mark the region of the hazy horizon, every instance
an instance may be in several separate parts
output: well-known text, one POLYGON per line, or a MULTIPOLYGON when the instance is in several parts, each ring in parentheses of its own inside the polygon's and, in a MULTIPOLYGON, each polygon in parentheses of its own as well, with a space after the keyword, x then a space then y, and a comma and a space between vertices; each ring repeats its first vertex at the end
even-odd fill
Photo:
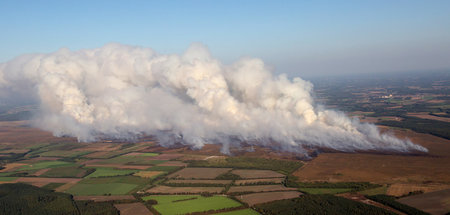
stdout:
POLYGON ((234 62, 243 57, 254 57, 262 59, 277 74, 286 73, 291 77, 297 76, 304 77, 391 72, 395 71, 446 70, 450 68, 450 1, 381 1, 371 2, 351 1, 341 2, 325 1, 313 2, 291 1, 284 2, 256 1, 239 2, 235 1, 187 1, 155 2, 139 1, 131 3, 123 1, 84 1, 70 2, 48 1, 31 2, 3 1, 0 8, 0 25, 4 30, 0 36, 0 62, 6 62, 25 53, 51 53, 65 47, 71 50, 90 49, 100 47, 112 42, 151 48, 162 54, 181 54, 192 42, 199 42, 206 45, 214 57, 225 63, 234 62))

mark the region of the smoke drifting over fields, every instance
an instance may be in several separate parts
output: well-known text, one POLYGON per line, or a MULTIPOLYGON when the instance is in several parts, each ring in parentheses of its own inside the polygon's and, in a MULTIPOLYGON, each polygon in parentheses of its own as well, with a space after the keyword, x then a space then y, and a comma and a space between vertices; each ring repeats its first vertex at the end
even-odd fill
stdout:
POLYGON ((148 48, 136 47, 117 44, 109 44, 101 48, 88 50, 71 51, 65 48, 50 54, 25 55, 0 65, 0 89, 4 98, 15 96, 27 95, 40 102, 40 111, 35 120, 35 124, 40 128, 51 131, 56 135, 68 135, 77 137, 81 141, 94 141, 99 135, 120 138, 130 138, 145 134, 157 135, 162 145, 169 145, 178 142, 198 149, 206 143, 217 143, 223 145, 223 151, 227 152, 229 145, 244 142, 261 145, 278 145, 281 149, 304 152, 304 148, 323 147, 344 151, 365 150, 397 151, 404 152, 413 150, 426 151, 423 147, 414 144, 408 140, 401 140, 387 134, 381 134, 374 125, 361 123, 355 119, 351 119, 339 112, 321 108, 315 104, 311 95, 313 84, 298 78, 290 80, 284 75, 274 76, 259 59, 242 59, 230 65, 225 65, 213 58, 205 47, 199 44, 194 44, 182 55, 161 55, 148 48))

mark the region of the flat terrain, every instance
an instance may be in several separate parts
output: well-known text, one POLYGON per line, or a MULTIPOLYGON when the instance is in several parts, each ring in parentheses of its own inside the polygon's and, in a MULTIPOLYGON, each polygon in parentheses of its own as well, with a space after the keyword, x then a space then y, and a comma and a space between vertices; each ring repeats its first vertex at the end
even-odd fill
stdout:
POLYGON ((132 175, 137 176, 144 178, 149 178, 151 179, 156 177, 165 173, 166 172, 160 171, 141 171, 137 172, 132 175))
POLYGON ((450 189, 443 190, 416 195, 405 197, 400 199, 399 202, 419 209, 429 213, 438 215, 443 214, 450 212, 450 189))
POLYGON ((423 183, 419 184, 409 183, 396 183, 398 184, 394 184, 390 185, 386 192, 387 195, 397 196, 401 196, 406 195, 411 192, 420 191, 427 193, 427 192, 431 192, 439 190, 450 189, 450 184, 431 183, 427 183, 423 184, 423 183))
POLYGON ((251 209, 243 209, 241 210, 237 210, 226 212, 214 214, 217 215, 258 215, 259 213, 251 209))
POLYGON ((403 155, 389 155, 358 153, 324 153, 305 165, 293 174, 303 181, 328 181, 333 182, 356 181, 367 181, 381 184, 386 183, 390 184, 395 183, 420 183, 427 182, 446 183, 450 182, 450 165, 443 165, 450 163, 450 140, 440 138, 430 135, 401 130, 395 130, 395 134, 400 137, 408 136, 413 141, 428 148, 430 151, 428 155, 413 156, 403 155))
POLYGON ((270 183, 279 184, 283 182, 285 178, 284 177, 282 178, 266 178, 256 179, 252 179, 236 180, 235 183, 237 185, 246 185, 251 184, 266 183, 270 183))
POLYGON ((112 196, 74 196, 74 200, 90 200, 98 202, 108 201, 119 200, 135 200, 135 197, 131 195, 116 195, 112 196))
POLYGON ((349 188, 301 188, 299 189, 302 193, 303 192, 310 194, 335 194, 347 192, 349 192, 352 190, 349 188))
POLYGON ((246 179, 263 178, 273 178, 284 177, 286 176, 282 174, 274 171, 268 170, 234 170, 230 172, 237 175, 238 175, 242 178, 246 179))
POLYGON ((154 193, 173 194, 185 194, 190 193, 188 194, 207 193, 218 193, 222 192, 224 188, 222 187, 178 187, 160 186, 156 186, 146 191, 146 192, 150 193, 154 193))
POLYGON ((252 186, 231 186, 229 190, 228 189, 228 193, 250 192, 264 192, 275 191, 279 191, 298 190, 295 188, 288 188, 284 186, 280 185, 256 185, 252 186))
POLYGON ((162 214, 167 215, 183 214, 196 212, 200 212, 214 210, 218 210, 228 208, 238 207, 242 205, 236 201, 223 196, 201 197, 203 196, 184 196, 184 199, 179 199, 181 198, 175 196, 176 200, 171 200, 170 197, 164 196, 163 195, 163 199, 158 198, 158 196, 152 196, 146 199, 151 199, 155 200, 159 203, 153 207, 162 214))
POLYGON ((251 205, 259 204, 273 201, 285 199, 296 198, 303 194, 302 193, 295 191, 289 191, 285 192, 275 192, 257 193, 242 195, 236 196, 239 200, 251 205))
POLYGON ((96 168, 94 172, 86 177, 87 178, 101 177, 112 176, 129 175, 134 173, 138 171, 136 170, 126 170, 122 169, 104 168, 96 168))
POLYGON ((222 185, 231 184, 232 180, 201 180, 203 179, 195 180, 184 180, 170 179, 172 180, 167 180, 166 183, 171 184, 220 184, 222 185))
POLYGON ((137 203, 133 203, 119 204, 115 204, 114 207, 115 207, 119 210, 121 215, 152 215, 154 214, 150 212, 145 205, 139 202, 137 203))
POLYGON ((75 195, 109 195, 107 194, 116 195, 122 195, 127 194, 132 190, 138 186, 134 184, 118 183, 96 184, 86 184, 78 183, 73 186, 66 191, 68 193, 75 195))
POLYGON ((194 179, 213 179, 220 175, 230 171, 232 169, 230 168, 185 168, 170 175, 169 174, 169 178, 175 178, 194 179))

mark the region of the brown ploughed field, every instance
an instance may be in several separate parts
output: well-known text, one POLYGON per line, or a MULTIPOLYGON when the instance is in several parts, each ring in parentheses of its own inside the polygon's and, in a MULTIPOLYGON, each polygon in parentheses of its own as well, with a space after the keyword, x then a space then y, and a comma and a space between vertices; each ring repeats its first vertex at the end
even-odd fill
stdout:
POLYGON ((412 155, 393 155, 381 154, 359 153, 324 153, 306 164, 294 173, 301 181, 328 181, 332 182, 361 181, 365 181, 384 184, 403 183, 413 184, 434 182, 446 184, 450 182, 450 144, 449 140, 426 134, 422 134, 407 130, 395 130, 395 135, 401 138, 407 137, 412 141, 429 149, 429 153, 424 155, 410 156, 412 155))
POLYGON ((121 215, 153 215, 153 213, 151 213, 143 203, 128 203, 126 204, 115 204, 114 206, 119 210, 121 215))
POLYGON ((285 177, 285 175, 279 173, 274 171, 268 170, 233 170, 231 173, 238 175, 242 178, 246 179, 265 178, 272 178, 285 177))
POLYGON ((392 184, 388 189, 386 194, 399 197, 400 196, 406 195, 411 192, 417 191, 421 191, 426 193, 429 192, 437 191, 439 190, 450 189, 450 184, 430 183, 422 184, 418 184, 404 183, 406 184, 400 183, 396 183, 398 184, 392 184))
POLYGON ((236 196, 236 198, 250 205, 251 206, 256 204, 265 203, 278 200, 296 198, 303 194, 302 193, 295 191, 288 191, 286 192, 275 192, 257 193, 242 195, 236 196))
POLYGON ((220 175, 230 171, 232 169, 230 168, 185 168, 181 170, 174 173, 168 176, 170 177, 167 178, 176 178, 195 179, 213 179, 220 175))
POLYGON ((438 191, 405 197, 400 199, 399 202, 419 209, 434 215, 445 214, 450 211, 450 188, 445 190, 438 191))

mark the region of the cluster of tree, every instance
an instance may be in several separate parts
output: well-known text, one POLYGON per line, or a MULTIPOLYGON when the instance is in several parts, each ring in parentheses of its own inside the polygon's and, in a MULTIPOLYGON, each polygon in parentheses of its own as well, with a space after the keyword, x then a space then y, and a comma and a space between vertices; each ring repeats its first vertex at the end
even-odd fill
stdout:
POLYGON ((280 200, 264 204, 255 205, 256 210, 262 214, 281 215, 312 214, 320 215, 323 214, 331 215, 350 214, 359 215, 357 214, 372 215, 391 215, 396 214, 384 209, 339 197, 331 195, 304 195, 298 198, 284 200, 280 200))
POLYGON ((189 167, 210 167, 229 168, 252 169, 264 169, 276 171, 284 174, 288 174, 293 172, 302 166, 303 164, 299 162, 295 161, 282 160, 274 159, 269 159, 254 157, 229 157, 224 160, 216 162, 210 162, 207 160, 195 160, 189 161, 189 167))
POLYGON ((238 175, 234 174, 230 172, 228 172, 223 174, 222 174, 216 177, 217 180, 236 180, 243 179, 238 175))
POLYGON ((417 132, 423 133, 427 133, 444 138, 449 139, 450 139, 450 124, 446 122, 433 120, 423 119, 413 117, 401 116, 405 119, 401 121, 383 121, 377 124, 395 127, 405 128, 413 130, 417 132))
POLYGON ((407 205, 402 204, 396 201, 396 198, 392 196, 385 195, 379 194, 381 195, 365 196, 368 198, 372 200, 383 204, 398 210, 399 211, 412 215, 427 215, 428 213, 422 211, 415 208, 411 207, 407 205))
POLYGON ((376 188, 381 186, 383 185, 374 184, 367 182, 337 182, 333 183, 327 182, 299 182, 297 177, 296 177, 292 175, 288 175, 285 180, 284 185, 288 187, 305 188, 347 188, 352 190, 353 191, 358 191, 376 188))
POLYGON ((117 215, 120 213, 112 204, 107 202, 99 203, 91 201, 74 201, 71 195, 63 193, 54 192, 50 190, 36 187, 26 184, 16 183, 18 184, 4 184, 0 185, 0 214, 7 214, 12 215, 27 214, 31 215, 36 214, 59 215, 89 215, 94 214, 117 215))

